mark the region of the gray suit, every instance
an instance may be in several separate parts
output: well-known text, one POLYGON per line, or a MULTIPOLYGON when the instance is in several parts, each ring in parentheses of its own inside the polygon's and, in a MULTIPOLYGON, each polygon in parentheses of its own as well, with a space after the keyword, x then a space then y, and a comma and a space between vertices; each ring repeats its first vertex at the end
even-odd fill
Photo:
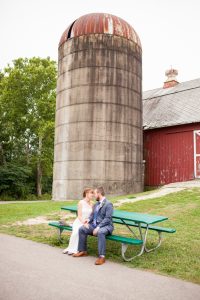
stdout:
POLYGON ((78 251, 87 251, 87 236, 89 235, 93 235, 93 231, 96 227, 100 227, 99 228, 97 235, 98 239, 98 250, 99 256, 104 255, 105 257, 106 247, 106 235, 111 234, 114 229, 112 221, 113 205, 106 199, 105 198, 101 204, 100 204, 96 219, 96 224, 94 224, 94 220, 95 212, 96 209, 99 204, 98 201, 94 206, 93 211, 90 216, 89 219, 89 229, 84 226, 80 227, 79 232, 79 238, 78 251))

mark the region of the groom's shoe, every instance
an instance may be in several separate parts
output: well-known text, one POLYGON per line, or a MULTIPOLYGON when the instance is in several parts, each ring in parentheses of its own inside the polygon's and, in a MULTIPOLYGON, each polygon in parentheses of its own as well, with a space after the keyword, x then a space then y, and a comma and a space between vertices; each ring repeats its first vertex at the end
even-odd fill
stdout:
POLYGON ((95 261, 95 265, 101 265, 105 263, 105 257, 100 257, 95 261))
POLYGON ((86 251, 83 251, 73 254, 73 257, 79 257, 88 256, 87 252, 86 251))

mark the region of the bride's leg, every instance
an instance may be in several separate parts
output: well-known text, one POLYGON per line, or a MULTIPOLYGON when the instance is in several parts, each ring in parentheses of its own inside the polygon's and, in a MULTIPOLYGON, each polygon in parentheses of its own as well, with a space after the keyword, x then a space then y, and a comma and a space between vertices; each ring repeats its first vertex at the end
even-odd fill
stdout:
POLYGON ((67 248, 63 250, 63 253, 66 254, 68 253, 69 255, 75 253, 79 252, 78 251, 78 247, 79 235, 79 229, 80 227, 75 226, 74 225, 73 230, 70 237, 69 243, 67 248))

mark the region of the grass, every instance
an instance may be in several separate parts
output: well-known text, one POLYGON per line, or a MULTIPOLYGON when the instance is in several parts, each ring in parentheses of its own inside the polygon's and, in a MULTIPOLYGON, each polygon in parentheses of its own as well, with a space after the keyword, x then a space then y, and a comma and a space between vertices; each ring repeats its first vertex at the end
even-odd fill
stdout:
POLYGON ((1 193, 0 200, 1 201, 30 201, 47 200, 51 200, 52 196, 51 194, 46 193, 39 196, 34 195, 36 194, 30 194, 26 195, 26 197, 19 198, 19 200, 17 197, 17 199, 13 197, 6 194, 2 195, 1 193))
MULTIPOLYGON (((156 273, 172 276, 200 284, 200 257, 199 253, 200 245, 200 188, 194 188, 155 199, 139 201, 134 203, 124 203, 119 209, 130 211, 140 212, 168 216, 170 219, 164 222, 162 226, 175 228, 177 232, 173 234, 164 234, 164 239, 161 247, 151 253, 145 254, 129 263, 122 262, 121 253, 121 248, 119 243, 107 241, 107 258, 113 261, 125 264, 130 267, 138 268, 152 271, 156 273)), ((76 201, 64 202, 59 202, 47 201, 41 203, 37 202, 31 203, 6 204, 0 205, 0 232, 17 236, 58 247, 64 248, 69 240, 69 233, 63 232, 63 244, 58 242, 56 230, 46 224, 32 225, 19 225, 13 224, 17 221, 22 221, 39 216, 45 216, 49 219, 60 219, 60 206, 77 203, 76 201)), ((97 242, 95 238, 91 237, 88 241, 89 254, 96 256, 97 252, 97 242)), ((129 234, 124 227, 119 225, 115 227, 115 232, 121 233, 127 235, 129 234)), ((153 231, 149 233, 150 243, 154 243, 157 236, 153 231)), ((115 202, 121 198, 133 197, 135 195, 126 195, 126 196, 113 198, 111 202, 115 202)), ((136 247, 130 247, 130 251, 135 251, 136 247)), ((63 212, 63 216, 68 214, 68 212, 63 212)))

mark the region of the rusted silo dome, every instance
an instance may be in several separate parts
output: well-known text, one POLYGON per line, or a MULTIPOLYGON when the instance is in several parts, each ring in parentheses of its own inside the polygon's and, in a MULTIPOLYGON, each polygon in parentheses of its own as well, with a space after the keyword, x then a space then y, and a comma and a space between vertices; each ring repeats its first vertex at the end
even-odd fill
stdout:
POLYGON ((70 38, 91 34, 110 34, 120 36, 132 41, 139 45, 141 47, 140 39, 135 31, 127 22, 120 18, 111 14, 101 13, 92 13, 83 16, 73 22, 64 32, 60 40, 59 47, 70 38))
POLYGON ((83 188, 90 186, 95 187, 103 185, 107 194, 124 194, 142 191, 143 187, 142 171, 143 169, 142 158, 142 52, 140 40, 134 29, 126 22, 120 18, 109 14, 96 13, 86 15, 81 17, 71 24, 63 34, 59 44, 58 78, 57 85, 56 112, 53 193, 53 200, 76 199, 81 197, 83 188))

